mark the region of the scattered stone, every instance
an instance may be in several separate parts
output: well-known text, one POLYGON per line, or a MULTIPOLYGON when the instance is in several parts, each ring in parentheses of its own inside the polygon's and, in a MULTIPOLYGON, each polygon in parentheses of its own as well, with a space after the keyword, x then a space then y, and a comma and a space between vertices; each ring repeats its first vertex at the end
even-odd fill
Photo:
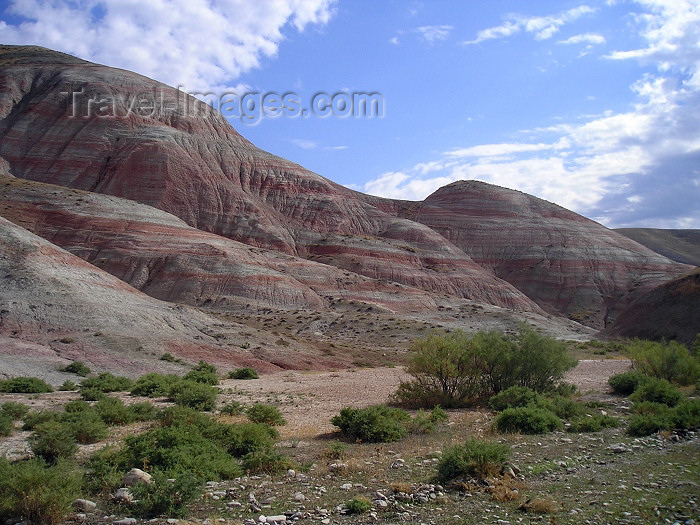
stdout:
POLYGON ((617 443, 611 445, 607 447, 607 450, 617 454, 618 453, 624 453, 632 451, 627 447, 627 446, 622 443, 617 443))
POLYGON ((296 476, 297 474, 295 470, 291 469, 288 469, 287 472, 287 476, 291 478, 297 477, 296 476))
POLYGON ((340 489, 345 490, 351 490, 353 487, 352 483, 346 483, 342 485, 341 484, 340 489))
POLYGON ((122 487, 117 490, 113 496, 113 500, 117 502, 131 503, 134 499, 133 495, 128 488, 122 487))
POLYGON ((152 482, 152 476, 140 469, 136 468, 133 468, 124 476, 122 484, 125 487, 129 487, 133 486, 140 481, 149 484, 152 482))
POLYGON ((73 503, 73 507, 77 510, 81 510, 86 512, 90 512, 96 509, 96 503, 92 501, 85 499, 76 499, 73 503))
POLYGON ((137 523, 137 520, 134 518, 123 518, 123 519, 115 521, 113 525, 133 525, 137 523))

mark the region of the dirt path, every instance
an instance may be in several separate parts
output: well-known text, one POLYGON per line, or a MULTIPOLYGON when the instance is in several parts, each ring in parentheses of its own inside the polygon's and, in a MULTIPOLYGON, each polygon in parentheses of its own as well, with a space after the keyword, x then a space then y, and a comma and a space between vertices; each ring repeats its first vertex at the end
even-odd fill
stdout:
MULTIPOLYGON (((264 375, 260 379, 251 381, 235 380, 224 380, 220 386, 225 393, 229 388, 234 392, 224 394, 224 400, 236 400, 243 403, 258 402, 278 404, 288 422, 287 426, 281 428, 282 438, 309 438, 336 430, 329 420, 345 406, 360 407, 387 402, 401 381, 410 377, 400 368, 379 367, 322 372, 287 371, 283 373, 264 375)), ((608 391, 607 380, 613 374, 625 371, 629 366, 629 360, 581 360, 578 365, 567 374, 565 380, 577 385, 582 393, 608 391)))

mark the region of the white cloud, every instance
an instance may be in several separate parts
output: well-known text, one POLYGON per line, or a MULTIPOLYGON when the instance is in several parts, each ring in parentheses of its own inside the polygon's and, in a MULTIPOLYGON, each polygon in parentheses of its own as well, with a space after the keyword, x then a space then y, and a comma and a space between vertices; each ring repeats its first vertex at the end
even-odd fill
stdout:
POLYGON ((453 26, 447 25, 431 25, 429 26, 423 26, 416 28, 416 31, 430 44, 445 40, 449 37, 450 33, 453 29, 453 26))
POLYGON ((601 35, 593 33, 586 33, 573 36, 565 40, 558 41, 557 43, 567 45, 584 43, 592 45, 601 45, 606 42, 605 37, 601 35))
POLYGON ((335 0, 150 0, 146 2, 139 0, 10 0, 8 11, 23 21, 14 26, 4 21, 0 27, 0 39, 6 44, 35 44, 70 53, 86 59, 138 72, 174 86, 181 85, 185 91, 226 90, 243 73, 259 66, 262 57, 275 55, 287 27, 300 31, 312 24, 325 24, 332 17, 335 0))
POLYGON ((500 144, 487 144, 464 148, 456 149, 445 153, 446 156, 462 158, 467 157, 487 157, 511 155, 515 153, 544 150, 553 148, 553 145, 541 143, 537 144, 509 143, 502 143, 500 144))
POLYGON ((522 31, 533 34, 536 40, 545 40, 551 38, 565 24, 572 22, 585 15, 590 14, 597 10, 586 5, 582 5, 554 15, 534 17, 528 17, 516 14, 509 16, 507 21, 501 25, 478 31, 475 40, 465 41, 464 44, 476 44, 488 40, 505 38, 522 31))
POLYGON ((301 139, 293 139, 291 142, 295 145, 303 149, 311 150, 314 149, 318 148, 318 143, 314 141, 301 139))
MULTIPOLYGON (((700 32, 700 6, 697 1, 669 0, 638 0, 647 13, 637 19, 641 22, 640 36, 646 40, 647 46, 631 51, 612 53, 611 60, 636 59, 657 66, 657 74, 646 73, 630 86, 637 98, 629 111, 617 113, 607 111, 597 115, 582 115, 577 119, 548 127, 522 131, 529 141, 473 145, 448 151, 435 158, 400 171, 385 173, 364 185, 364 190, 375 195, 416 200, 422 200, 440 186, 459 179, 475 179, 523 191, 554 202, 612 226, 631 226, 700 228, 700 132, 700 46, 697 36, 700 32)), ((533 32, 555 26, 544 22, 528 25, 521 21, 514 21, 478 34, 481 39, 496 38, 522 30, 533 32)), ((580 10, 569 14, 570 19, 587 11, 580 10)), ((595 40, 579 34, 581 43, 595 40)), ((573 37, 564 43, 575 43, 573 37)))

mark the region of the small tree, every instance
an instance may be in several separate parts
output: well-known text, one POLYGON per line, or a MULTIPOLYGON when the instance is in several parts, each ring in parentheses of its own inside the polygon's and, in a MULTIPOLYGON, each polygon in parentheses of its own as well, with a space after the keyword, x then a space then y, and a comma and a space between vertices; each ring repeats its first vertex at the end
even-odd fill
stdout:
POLYGON ((415 342, 410 349, 411 357, 405 370, 414 377, 411 381, 401 383, 395 396, 397 401, 404 405, 415 407, 428 407, 441 406, 445 408, 453 408, 468 405, 481 391, 480 357, 476 347, 467 335, 460 331, 449 334, 428 336, 415 342))
POLYGON ((684 346, 672 340, 668 344, 649 341, 637 340, 629 345, 628 350, 634 370, 646 375, 682 385, 689 385, 695 383, 700 377, 700 355, 694 355, 684 346))
POLYGON ((406 406, 430 408, 437 405, 447 408, 461 407, 480 402, 512 386, 526 387, 540 393, 553 389, 562 378, 565 372, 576 364, 576 360, 567 355, 566 345, 552 338, 539 334, 525 325, 521 325, 519 333, 514 339, 495 332, 479 332, 470 337, 462 332, 440 335, 433 335, 415 342, 411 349, 411 356, 406 370, 413 376, 411 381, 401 383, 395 395, 395 401, 406 406))

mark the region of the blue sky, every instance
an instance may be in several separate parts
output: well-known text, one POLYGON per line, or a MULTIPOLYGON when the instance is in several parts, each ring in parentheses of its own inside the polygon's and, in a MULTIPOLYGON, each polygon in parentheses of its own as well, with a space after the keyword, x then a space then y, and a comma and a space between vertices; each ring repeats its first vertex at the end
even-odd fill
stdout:
POLYGON ((460 179, 477 179, 534 194, 611 226, 700 228, 700 2, 696 0, 503 1, 319 0, 150 0, 17 0, 0 3, 0 42, 20 44, 39 44, 105 64, 130 69, 191 91, 278 93, 294 92, 306 108, 316 93, 377 92, 384 98, 384 116, 367 118, 307 116, 264 118, 254 126, 232 117, 233 126, 256 145, 294 161, 334 181, 375 195, 419 200, 444 184, 460 179))

